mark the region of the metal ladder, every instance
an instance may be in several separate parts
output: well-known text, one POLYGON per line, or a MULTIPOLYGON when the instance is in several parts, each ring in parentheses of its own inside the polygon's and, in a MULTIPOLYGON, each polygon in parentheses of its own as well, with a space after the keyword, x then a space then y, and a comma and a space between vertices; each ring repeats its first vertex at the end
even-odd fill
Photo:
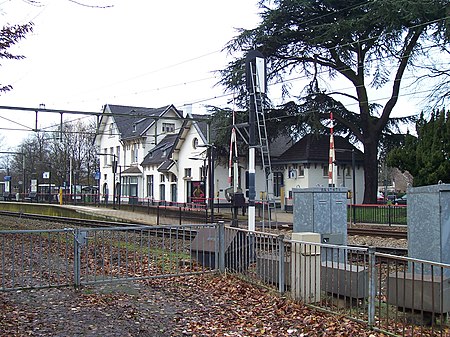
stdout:
POLYGON ((273 188, 274 178, 271 162, 265 116, 264 109, 264 98, 259 89, 260 83, 254 83, 256 78, 258 82, 259 77, 253 75, 253 67, 251 67, 252 89, 253 92, 250 94, 254 96, 256 114, 256 118, 259 143, 258 149, 259 148, 261 155, 261 161, 266 180, 265 181, 265 195, 263 199, 263 203, 262 226, 264 231, 265 223, 265 200, 267 204, 268 218, 268 225, 270 229, 272 226, 272 222, 274 222, 276 227, 278 227, 276 212, 276 205, 273 188), (274 219, 271 219, 273 215, 274 219))

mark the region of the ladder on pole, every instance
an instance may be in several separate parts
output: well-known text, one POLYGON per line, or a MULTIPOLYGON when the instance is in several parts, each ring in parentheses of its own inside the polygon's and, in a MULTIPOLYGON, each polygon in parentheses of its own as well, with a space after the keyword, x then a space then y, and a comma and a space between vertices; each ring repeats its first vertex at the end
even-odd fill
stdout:
POLYGON ((265 194, 262 201, 262 225, 264 231, 265 223, 265 204, 267 204, 268 218, 268 223, 270 229, 273 221, 278 228, 276 213, 276 204, 274 194, 274 177, 272 169, 269 147, 269 143, 264 110, 264 97, 261 93, 258 73, 253 75, 253 68, 251 68, 252 88, 252 94, 254 98, 256 114, 257 134, 259 139, 259 148, 261 155, 261 162, 263 170, 265 174, 265 194), (271 219, 273 215, 274 219, 271 219))

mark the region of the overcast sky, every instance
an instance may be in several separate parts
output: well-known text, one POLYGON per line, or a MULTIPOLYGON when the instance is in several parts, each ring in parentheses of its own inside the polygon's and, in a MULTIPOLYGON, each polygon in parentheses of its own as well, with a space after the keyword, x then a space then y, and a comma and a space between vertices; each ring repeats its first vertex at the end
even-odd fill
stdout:
MULTIPOLYGON (((230 97, 223 97, 223 88, 214 86, 218 80, 215 70, 222 69, 232 59, 221 50, 230 39, 237 35, 236 28, 254 28, 259 22, 257 0, 174 0, 170 1, 130 0, 75 0, 81 3, 102 6, 113 6, 105 8, 91 8, 78 4, 71 0, 42 0, 34 5, 34 0, 0 0, 0 24, 22 24, 30 21, 34 22, 34 32, 18 43, 13 52, 24 55, 27 59, 11 61, 1 60, 0 84, 13 84, 13 90, 0 96, 0 106, 12 106, 36 108, 42 103, 47 108, 99 112, 105 103, 149 107, 158 107, 171 104, 182 110, 190 103, 194 113, 204 113, 206 105, 224 106, 230 97)), ((31 113, 0 110, 0 134, 4 139, 1 149, 19 144, 31 131, 16 131, 16 129, 30 130, 35 127, 35 114, 31 113)), ((419 113, 419 109, 410 96, 402 96, 394 112, 419 113)), ((38 127, 43 128, 59 123, 59 115, 39 113, 38 127)), ((333 84, 334 88, 354 94, 354 88, 341 80, 333 84)), ((276 86, 270 86, 268 96, 276 104, 282 101, 276 86)), ((370 97, 381 104, 390 93, 388 89, 370 97)), ((291 83, 300 87, 305 85, 298 80, 291 83)), ((71 119, 79 116, 64 116, 71 119)), ((298 78, 302 74, 291 74, 298 78)))
MULTIPOLYGON (((48 108, 99 112, 105 103, 149 107, 158 107, 173 103, 178 109, 184 109, 185 104, 193 103, 193 112, 203 112, 206 104, 225 105, 225 98, 212 99, 223 95, 223 88, 213 88, 218 79, 214 71, 223 68, 230 59, 221 50, 228 41, 237 34, 235 27, 253 28, 259 20, 257 0, 231 0, 223 1, 201 0, 183 1, 115 0, 87 0, 78 2, 112 7, 103 9, 86 7, 67 0, 41 0, 40 4, 33 5, 23 0, 0 0, 0 24, 14 24, 34 21, 34 32, 12 50, 27 57, 22 61, 2 61, 0 84, 13 84, 14 90, 0 96, 0 106, 38 107, 42 103, 48 108)), ((16 144, 18 133, 3 128, 35 127, 34 114, 23 112, 0 111, 0 117, 16 120, 19 125, 0 118, 1 133, 9 144, 16 144)), ((59 120, 59 116, 40 114, 38 122, 41 128, 59 120)))

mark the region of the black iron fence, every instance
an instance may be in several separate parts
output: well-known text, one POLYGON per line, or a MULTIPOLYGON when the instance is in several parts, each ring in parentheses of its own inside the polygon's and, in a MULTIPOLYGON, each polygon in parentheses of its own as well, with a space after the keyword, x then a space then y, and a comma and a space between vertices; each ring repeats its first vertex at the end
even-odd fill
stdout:
POLYGON ((349 221, 353 223, 372 223, 376 224, 397 225, 407 225, 407 205, 402 205, 377 204, 375 205, 348 205, 348 211, 347 216, 349 221))
MULTIPOLYGON (((367 223, 393 225, 407 225, 407 205, 383 204, 349 204, 347 208, 347 217, 349 222, 354 223, 367 223)), ((293 200, 286 198, 285 200, 284 211, 289 213, 293 213, 293 200)))

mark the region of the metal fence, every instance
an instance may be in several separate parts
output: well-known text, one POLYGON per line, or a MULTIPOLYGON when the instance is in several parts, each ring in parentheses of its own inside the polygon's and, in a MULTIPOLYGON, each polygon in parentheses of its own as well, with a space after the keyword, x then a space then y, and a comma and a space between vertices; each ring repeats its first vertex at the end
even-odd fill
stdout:
POLYGON ((392 225, 407 225, 407 206, 405 205, 376 204, 373 205, 349 205, 347 209, 348 217, 349 221, 353 223, 370 223, 392 225))
MULTIPOLYGON (((217 254, 208 256, 202 255, 200 250, 193 247, 205 247, 209 244, 208 240, 216 242, 217 228, 212 225, 184 225, 180 226, 169 226, 122 228, 99 228, 86 230, 82 229, 76 231, 77 242, 76 247, 79 251, 79 260, 75 260, 75 270, 80 271, 75 276, 75 284, 79 285, 122 280, 133 280, 183 275, 195 273, 205 273, 213 270, 215 265, 212 260, 217 254), (209 232, 210 236, 198 238, 196 232, 200 230, 209 232)), ((213 245, 214 253, 218 249, 213 245)))
POLYGON ((379 253, 372 249, 288 240, 281 236, 264 233, 254 233, 233 228, 225 228, 225 268, 253 282, 270 286, 282 293, 287 294, 309 306, 339 314, 367 324, 371 328, 393 335, 408 336, 450 336, 449 314, 450 310, 450 265, 379 253))
POLYGON ((93 228, 50 230, 22 230, 0 231, 1 284, 0 291, 36 288, 45 288, 71 285, 76 286, 125 280, 133 280, 210 272, 218 265, 218 247, 215 243, 218 232, 216 225, 184 225, 180 226, 141 226, 109 228, 93 228), (204 232, 208 232, 208 236, 199 237, 196 232, 200 229, 204 232), (203 254, 204 247, 211 247, 211 254, 207 255, 203 254))
POLYGON ((394 335, 407 336, 450 336, 449 316, 450 308, 450 265, 379 253, 373 249, 323 244, 287 239, 282 235, 247 231, 239 228, 226 227, 223 223, 216 225, 138 226, 131 227, 45 230, 0 231, 1 291, 73 285, 77 286, 90 284, 223 271, 236 273, 252 282, 270 287, 310 306, 345 316, 366 323, 368 327, 394 335))
POLYGON ((38 288, 69 285, 73 285, 74 276, 73 259, 74 255, 73 234, 73 230, 69 229, 56 230, 28 230, 0 231, 1 285, 0 291, 31 288, 38 288))

